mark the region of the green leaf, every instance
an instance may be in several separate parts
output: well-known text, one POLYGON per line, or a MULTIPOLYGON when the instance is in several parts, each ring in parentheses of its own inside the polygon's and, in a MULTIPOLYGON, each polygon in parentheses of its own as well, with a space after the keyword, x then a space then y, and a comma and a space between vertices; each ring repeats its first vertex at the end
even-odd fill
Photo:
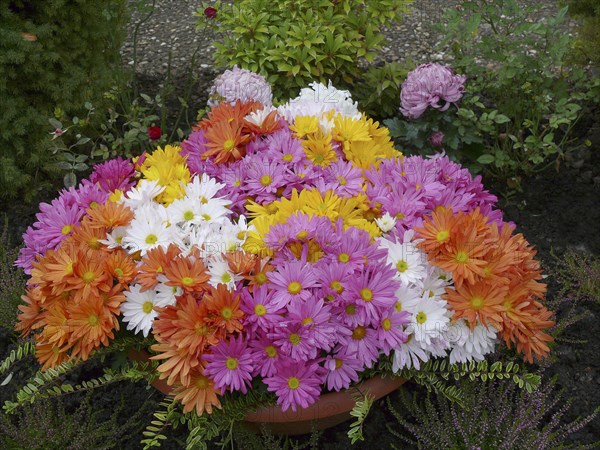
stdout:
POLYGON ((494 155, 488 154, 484 154, 477 158, 477 162, 478 162, 481 164, 488 164, 493 163, 495 159, 494 155))

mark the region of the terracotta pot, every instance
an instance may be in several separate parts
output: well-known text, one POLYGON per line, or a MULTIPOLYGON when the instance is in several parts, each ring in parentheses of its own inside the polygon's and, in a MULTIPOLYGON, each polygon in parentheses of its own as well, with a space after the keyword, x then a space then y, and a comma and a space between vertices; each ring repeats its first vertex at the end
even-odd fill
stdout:
MULTIPOLYGON (((298 408, 295 412, 290 409, 284 412, 279 406, 262 407, 245 415, 244 426, 253 431, 260 431, 263 427, 275 434, 292 435, 297 435, 309 433, 313 430, 323 430, 339 424, 351 418, 350 412, 354 406, 355 402, 349 389, 345 389, 338 392, 331 392, 322 395, 316 403, 306 408, 298 408)), ((367 393, 377 400, 389 394, 404 384, 406 380, 398 377, 386 377, 376 376, 361 383, 357 386, 362 393, 367 393)), ((156 379, 152 384, 156 389, 165 394, 169 394, 173 389, 165 381, 156 379)), ((147 361, 149 356, 147 352, 133 350, 128 354, 132 360, 147 361)))

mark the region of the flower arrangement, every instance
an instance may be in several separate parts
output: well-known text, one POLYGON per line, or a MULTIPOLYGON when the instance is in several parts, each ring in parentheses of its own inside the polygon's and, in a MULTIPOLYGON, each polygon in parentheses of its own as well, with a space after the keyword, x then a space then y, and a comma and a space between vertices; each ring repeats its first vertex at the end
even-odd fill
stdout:
POLYGON ((101 348, 110 347, 121 329, 150 339, 151 360, 158 361, 155 374, 171 386, 185 413, 211 414, 227 394, 259 389, 272 393, 282 410, 304 408, 316 402, 322 392, 344 390, 388 361, 393 372, 419 369, 431 359, 449 357, 450 363, 481 361, 502 341, 531 360, 547 355, 551 339, 543 330, 553 324, 543 302, 545 287, 534 250, 495 207, 496 198, 483 188, 481 180, 444 155, 406 157, 394 148, 387 129, 360 113, 349 93, 314 82, 296 98, 276 108, 255 99, 223 97, 180 146, 169 145, 131 160, 117 159, 95 166, 90 178, 63 192, 49 204, 41 203, 37 221, 25 232, 25 245, 17 262, 30 276, 17 330, 35 337, 37 358, 45 370, 69 361, 85 360, 101 348))

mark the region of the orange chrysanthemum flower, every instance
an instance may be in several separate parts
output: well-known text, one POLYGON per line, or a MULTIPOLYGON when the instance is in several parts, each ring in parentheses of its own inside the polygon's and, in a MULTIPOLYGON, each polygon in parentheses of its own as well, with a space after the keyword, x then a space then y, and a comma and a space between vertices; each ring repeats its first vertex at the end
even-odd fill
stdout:
POLYGON ((113 279, 117 286, 121 286, 123 288, 127 287, 137 274, 138 270, 134 261, 131 256, 121 249, 114 249, 106 256, 105 261, 106 270, 113 279))
POLYGON ((456 286, 460 287, 465 281, 469 284, 474 284, 477 277, 481 277, 483 274, 482 268, 488 263, 482 258, 485 256, 486 250, 483 240, 476 235, 474 228, 462 230, 465 232, 456 233, 452 240, 442 252, 436 257, 429 261, 434 265, 439 267, 448 272, 451 272, 456 286))
POLYGON ((73 305, 69 305, 68 310, 70 314, 69 324, 72 330, 71 338, 69 344, 73 346, 72 356, 87 360, 91 352, 102 345, 109 346, 109 339, 114 339, 113 331, 118 331, 119 327, 118 321, 105 306, 101 297, 87 296, 86 300, 73 305))
POLYGON ((34 330, 36 330, 44 326, 45 322, 43 320, 45 313, 41 307, 41 291, 39 287, 33 287, 29 286, 27 290, 26 294, 21 297, 25 304, 18 305, 19 312, 18 321, 14 329, 21 332, 21 337, 24 337, 34 330))
POLYGON ((91 227, 98 228, 104 228, 111 230, 117 227, 129 225, 134 216, 134 215, 130 208, 121 203, 107 202, 93 209, 88 209, 89 223, 91 227))
POLYGON ((161 245, 148 251, 142 259, 138 268, 139 272, 137 276, 137 282, 143 286, 142 291, 154 288, 158 282, 157 276, 164 275, 165 269, 180 255, 180 249, 174 244, 170 244, 166 251, 161 245))
POLYGON ((119 316, 121 311, 120 310, 120 305, 127 300, 123 292, 123 287, 116 284, 110 291, 101 293, 100 297, 105 307, 109 312, 115 316, 119 316))
POLYGON ((181 401, 184 407, 183 410, 185 414, 195 409, 197 415, 201 415, 205 412, 211 415, 213 407, 221 408, 220 402, 217 396, 217 392, 214 388, 214 382, 198 370, 193 370, 190 375, 190 381, 188 385, 179 387, 174 391, 175 399, 181 401))
POLYGON ((278 114, 276 110, 273 110, 266 116, 260 125, 254 123, 245 119, 243 120, 243 124, 246 132, 256 135, 260 136, 263 135, 270 134, 276 131, 280 128, 280 122, 278 114))
POLYGON ((88 251, 78 256, 78 261, 75 265, 73 275, 65 280, 74 291, 74 298, 76 302, 91 297, 99 297, 102 292, 108 292, 112 287, 112 280, 106 271, 104 261, 100 256, 101 254, 88 251))
POLYGON ((177 310, 177 320, 176 322, 177 330, 168 341, 179 348, 186 348, 190 354, 196 354, 200 356, 209 346, 215 345, 224 337, 224 333, 214 324, 210 317, 211 311, 205 301, 197 301, 192 295, 185 295, 179 299, 176 306, 177 310))
POLYGON ((64 347, 67 342, 70 338, 71 332, 71 328, 67 311, 65 306, 59 302, 55 302, 47 311, 44 318, 45 326, 42 332, 42 341, 55 345, 59 347, 64 347))
POLYGON ((107 229, 103 227, 95 227, 91 225, 88 218, 84 218, 80 226, 75 228, 71 237, 72 240, 83 248, 92 251, 97 251, 105 249, 107 247, 99 241, 106 239, 107 229))
POLYGON ((201 156, 206 159, 214 155, 216 164, 225 163, 241 159, 246 153, 245 145, 251 137, 242 133, 242 127, 239 121, 235 120, 231 122, 225 121, 219 122, 213 125, 210 129, 205 132, 205 138, 209 141, 206 145, 207 149, 201 156))
POLYGON ((191 257, 180 257, 170 262, 170 264, 164 268, 164 273, 168 280, 166 285, 180 287, 186 292, 191 293, 195 292, 202 293, 209 287, 208 282, 210 278, 203 261, 199 258, 191 257))
POLYGON ((217 327, 226 330, 227 333, 242 331, 243 327, 241 320, 245 314, 240 309, 240 295, 235 295, 228 290, 226 285, 222 284, 218 284, 217 288, 211 287, 210 292, 206 293, 204 297, 204 301, 212 318, 212 323, 217 327))
POLYGON ((261 258, 263 259, 257 257, 253 268, 250 274, 243 278, 249 281, 248 288, 252 292, 255 286, 260 286, 265 284, 269 281, 268 278, 268 273, 274 270, 274 266, 269 263, 270 258, 261 258))
POLYGON ((38 341, 36 344, 36 357, 40 364, 42 364, 42 372, 50 368, 55 367, 69 360, 69 358, 65 348, 60 348, 59 346, 45 342, 38 341))
POLYGON ((239 275, 245 278, 251 274, 254 267, 255 267, 256 261, 258 259, 256 255, 242 251, 236 249, 236 251, 225 253, 224 256, 228 264, 228 266, 231 272, 237 275, 239 275))
POLYGON ((187 348, 179 348, 166 342, 162 342, 157 338, 158 343, 151 346, 152 350, 158 354, 149 358, 152 360, 167 360, 157 367, 160 379, 167 379, 167 383, 172 386, 177 383, 185 386, 189 385, 191 377, 192 369, 203 370, 202 362, 197 355, 190 354, 187 348))
POLYGON ((232 105, 227 102, 222 102, 214 108, 208 113, 208 117, 202 120, 195 129, 199 129, 208 130, 216 124, 220 122, 226 122, 230 123, 234 121, 241 123, 246 116, 251 113, 263 109, 263 106, 261 102, 255 101, 242 102, 238 99, 234 105, 232 105))
POLYGON ((471 328, 475 327, 478 321, 487 326, 491 325, 501 331, 503 319, 501 314, 504 310, 503 304, 507 288, 505 285, 494 285, 481 281, 475 284, 463 284, 462 286, 454 288, 446 288, 445 298, 448 302, 450 306, 455 312, 454 319, 464 318, 468 321, 471 328))

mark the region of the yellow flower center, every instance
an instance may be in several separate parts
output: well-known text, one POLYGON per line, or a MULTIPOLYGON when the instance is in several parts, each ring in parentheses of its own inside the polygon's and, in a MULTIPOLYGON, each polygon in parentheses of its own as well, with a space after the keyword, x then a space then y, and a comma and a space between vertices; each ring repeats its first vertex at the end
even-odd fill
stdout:
POLYGON ((230 320, 233 316, 233 309, 230 307, 224 307, 221 311, 221 317, 226 320, 230 320))
POLYGON ((293 155, 291 154, 284 154, 282 158, 283 161, 288 162, 292 161, 293 159, 293 155))
POLYGON ((267 310, 265 306, 261 304, 257 304, 254 309, 254 312, 257 316, 261 317, 267 314, 267 310))
POLYGON ((350 315, 354 315, 356 313, 356 309, 355 305, 347 305, 345 309, 346 314, 350 315))
POLYGON ((299 293, 302 289, 302 285, 298 282, 294 281, 288 284, 288 292, 293 295, 295 295, 299 293))
POLYGON ((306 239, 309 233, 305 230, 301 230, 303 231, 298 232, 295 239, 302 240, 306 239))
POLYGON ((344 290, 344 289, 340 282, 336 280, 335 280, 331 282, 330 287, 335 290, 338 294, 341 294, 344 290))
POLYGON ((469 257, 467 253, 463 251, 458 251, 455 257, 455 260, 460 263, 465 263, 468 261, 469 257))
POLYGON ((271 345, 270 345, 266 347, 265 348, 265 352, 269 358, 275 358, 277 355, 277 351, 275 347, 271 345))
POLYGON ((154 306, 153 302, 147 301, 145 302, 144 303, 142 309, 145 314, 149 314, 153 310, 154 306))
POLYGON ((390 319, 389 318, 385 318, 382 322, 382 327, 385 331, 389 331, 392 327, 392 323, 390 319))
POLYGON ((114 270, 115 274, 119 277, 122 277, 124 274, 123 270, 120 268, 115 268, 114 270))
POLYGON ((208 334, 210 330, 209 331, 209 327, 206 324, 200 323, 199 322, 195 324, 195 326, 194 330, 196 334, 200 336, 204 336, 208 334))
POLYGON ((353 330, 352 334, 352 338, 356 340, 362 340, 366 335, 366 328, 363 326, 358 326, 353 330))
POLYGON ((395 309, 397 312, 401 312, 402 310, 402 305, 401 301, 397 301, 395 305, 395 309))
POLYGON ((416 316, 416 320, 418 324, 422 324, 426 322, 427 318, 427 316, 424 312, 420 311, 421 312, 418 312, 416 316))
POLYGON ((206 389, 209 385, 209 380, 207 376, 201 375, 196 379, 196 383, 195 383, 197 388, 202 390, 206 389))
POLYGON ((93 314, 88 317, 88 324, 91 326, 95 326, 98 324, 99 320, 98 316, 94 314, 93 314))
POLYGON ((438 242, 442 242, 447 241, 450 235, 449 231, 445 230, 440 230, 436 235, 436 239, 438 242))
POLYGON ((192 277, 186 277, 188 276, 184 277, 183 277, 181 281, 184 286, 189 286, 193 284, 194 280, 192 277))
POLYGON ((350 256, 346 253, 341 253, 338 257, 338 261, 342 263, 346 263, 349 262, 350 258, 350 256))
POLYGON ((396 267, 398 271, 398 272, 402 273, 406 271, 408 269, 408 265, 406 261, 402 260, 401 260, 397 262, 396 267))
POLYGON ((95 273, 92 271, 88 271, 84 273, 83 272, 82 279, 85 284, 89 284, 93 282, 95 279, 95 273))
POLYGON ((474 296, 471 300, 471 302, 470 303, 472 308, 476 309, 480 309, 484 304, 484 299, 480 296, 474 296))
POLYGON ((267 282, 267 277, 265 273, 264 272, 260 272, 255 275, 255 280, 257 284, 261 285, 267 282))
POLYGON ((189 221, 193 219, 194 217, 194 213, 191 211, 186 211, 183 216, 183 217, 185 221, 189 221))
POLYGON ((271 176, 267 175, 263 175, 260 179, 260 181, 261 185, 265 186, 265 187, 270 185, 272 182, 273 181, 271 176))
POLYGON ((340 369, 343 365, 343 360, 338 358, 336 358, 335 361, 335 367, 336 369, 340 369))
POLYGON ((300 384, 300 382, 298 378, 296 377, 290 377, 288 380, 288 387, 293 390, 295 390, 299 388, 300 384))
POLYGON ((368 302, 372 301, 373 297, 373 293, 371 289, 367 288, 363 288, 360 292, 360 295, 363 301, 368 302))
POLYGON ((227 151, 231 151, 235 146, 235 141, 232 139, 227 139, 223 144, 223 149, 227 151))
POLYGON ((236 370, 238 367, 238 361, 236 358, 230 357, 226 359, 226 365, 227 369, 232 370, 236 370))
POLYGON ((146 244, 150 245, 154 245, 157 242, 158 238, 155 234, 148 234, 145 240, 146 244))
POLYGON ((347 184, 347 180, 346 178, 342 176, 338 176, 337 178, 341 186, 345 186, 347 184))
POLYGON ((210 221, 212 218, 209 214, 205 213, 203 215, 202 213, 202 218, 206 221, 210 221))
POLYGON ((309 317, 305 318, 301 321, 302 325, 308 325, 314 322, 313 318, 309 317))
POLYGON ((226 284, 231 282, 232 278, 229 272, 225 272, 222 276, 221 279, 224 284, 226 284))
POLYGON ((61 230, 61 232, 63 235, 67 235, 68 234, 72 231, 73 227, 72 225, 64 225, 61 230))
POLYGON ((295 346, 296 345, 298 345, 301 341, 301 340, 300 336, 296 333, 292 333, 289 338, 290 343, 295 346))

